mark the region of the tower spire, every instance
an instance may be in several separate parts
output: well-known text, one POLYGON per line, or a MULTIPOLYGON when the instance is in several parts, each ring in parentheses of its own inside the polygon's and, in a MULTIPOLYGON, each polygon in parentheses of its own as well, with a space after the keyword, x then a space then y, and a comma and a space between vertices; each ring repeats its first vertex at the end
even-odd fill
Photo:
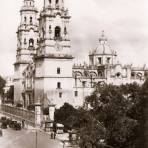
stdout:
POLYGON ((35 4, 34 0, 24 0, 24 6, 25 6, 29 7, 27 6, 33 7, 35 6, 34 2, 35 4))
POLYGON ((44 0, 44 9, 48 8, 59 9, 63 9, 64 7, 64 0, 44 0))
POLYGON ((17 57, 24 55, 22 56, 26 58, 16 58, 18 59, 17 62, 23 59, 23 61, 27 61, 27 63, 30 59, 29 56, 31 51, 29 50, 31 49, 30 46, 33 49, 37 47, 38 29, 38 23, 37 16, 38 12, 36 6, 35 8, 34 0, 24 0, 24 2, 23 6, 22 6, 20 11, 21 21, 17 31, 17 51, 19 51, 17 55, 17 57), (21 53, 21 54, 19 53, 20 51, 21 53), (32 28, 32 32, 31 30, 32 28), (29 53, 26 53, 27 52, 29 53))
POLYGON ((105 31, 103 30, 102 29, 102 33, 99 39, 99 41, 101 44, 105 44, 107 41, 107 39, 105 35, 105 31))

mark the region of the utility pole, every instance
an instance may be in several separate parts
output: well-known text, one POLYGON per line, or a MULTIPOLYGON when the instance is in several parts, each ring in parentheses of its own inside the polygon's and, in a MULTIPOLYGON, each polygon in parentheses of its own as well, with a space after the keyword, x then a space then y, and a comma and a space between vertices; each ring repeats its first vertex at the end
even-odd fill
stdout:
POLYGON ((63 148, 65 148, 65 141, 63 140, 60 141, 63 143, 63 148))
POLYGON ((36 132, 36 139, 35 137, 36 141, 35 139, 36 143, 36 148, 37 148, 37 129, 36 132))

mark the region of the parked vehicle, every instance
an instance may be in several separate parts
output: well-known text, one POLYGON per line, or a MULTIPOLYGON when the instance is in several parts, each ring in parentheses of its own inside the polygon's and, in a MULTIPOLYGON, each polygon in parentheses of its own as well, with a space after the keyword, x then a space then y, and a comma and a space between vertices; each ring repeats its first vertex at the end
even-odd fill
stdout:
POLYGON ((1 123, 5 121, 6 121, 6 117, 4 116, 3 115, 0 119, 0 121, 1 123))
POLYGON ((14 128, 12 129, 17 130, 21 130, 21 123, 15 123, 14 126, 14 128))
POLYGON ((1 125, 2 130, 3 129, 7 129, 7 122, 5 121, 3 121, 1 125))
POLYGON ((21 123, 19 123, 16 121, 11 121, 10 125, 8 126, 11 128, 15 130, 21 130, 22 126, 21 128, 21 123))
POLYGON ((19 124, 17 121, 13 121, 11 118, 1 117, 0 122, 1 120, 1 128, 3 129, 7 129, 8 126, 13 129, 16 130, 21 130, 22 127, 20 122, 19 124))
POLYGON ((12 119, 11 118, 7 118, 7 120, 6 121, 8 126, 10 127, 10 125, 12 121, 12 119))
POLYGON ((5 117, 1 117, 1 128, 3 129, 7 129, 7 118, 5 117))
POLYGON ((62 124, 57 123, 56 126, 56 133, 59 134, 63 134, 64 132, 64 125, 62 124))
POLYGON ((11 121, 9 125, 10 128, 14 128, 14 127, 17 122, 18 121, 11 121))

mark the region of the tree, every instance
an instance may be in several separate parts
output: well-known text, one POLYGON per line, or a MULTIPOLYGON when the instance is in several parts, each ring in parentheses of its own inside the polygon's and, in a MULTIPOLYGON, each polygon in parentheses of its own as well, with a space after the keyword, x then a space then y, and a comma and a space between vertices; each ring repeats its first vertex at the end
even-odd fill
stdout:
POLYGON ((136 146, 135 141, 135 137, 137 130, 139 126, 138 114, 138 110, 137 105, 139 105, 139 103, 140 87, 135 83, 133 84, 129 84, 120 86, 106 85, 105 85, 96 91, 95 91, 93 95, 86 98, 87 104, 90 104, 91 108, 90 109, 93 113, 96 119, 101 122, 104 126, 107 132, 105 139, 107 145, 117 148, 133 148, 136 146), (133 110, 135 110, 136 115, 134 116, 132 115, 133 110))
POLYGON ((77 123, 79 123, 78 136, 80 137, 79 146, 82 148, 97 148, 98 146, 98 145, 102 142, 100 141, 105 139, 106 132, 105 128, 101 125, 99 121, 95 119, 94 114, 90 112, 82 109, 81 108, 79 116, 82 118, 79 118, 79 122, 77 123))
POLYGON ((139 145, 139 148, 147 148, 148 146, 148 78, 142 86, 140 93, 140 100, 138 106, 139 104, 138 108, 139 106, 138 111, 140 112, 138 112, 140 117, 139 118, 139 127, 138 129, 140 130, 137 130, 137 142, 138 140, 137 145, 138 145, 137 148, 138 148, 139 145))
POLYGON ((13 105, 14 101, 14 86, 13 85, 11 86, 10 87, 6 95, 7 99, 6 101, 9 103, 12 103, 13 105))
POLYGON ((95 92, 90 96, 86 97, 86 101, 85 103, 89 108, 83 108, 75 109, 70 104, 66 104, 58 110, 55 113, 57 121, 65 125, 71 129, 77 129, 79 138, 80 138, 79 143, 80 148, 147 148, 148 144, 146 143, 148 136, 148 131, 147 133, 148 125, 148 119, 147 115, 148 111, 148 80, 141 86, 135 83, 123 85, 119 86, 109 85, 98 86, 95 92), (103 143, 100 142, 103 141, 103 143))
POLYGON ((75 109, 74 107, 67 103, 65 103, 61 108, 55 111, 55 121, 64 125, 66 129, 74 129, 79 132, 77 136, 81 138, 80 139, 79 144, 81 148, 95 148, 99 144, 100 140, 104 139, 105 135, 105 129, 95 118, 92 112, 86 110, 82 108, 75 109))
POLYGON ((61 108, 56 110, 55 113, 55 122, 63 124, 65 127, 65 128, 69 129, 73 128, 72 127, 73 118, 76 117, 77 111, 73 106, 67 103, 65 103, 61 108), (70 121, 71 118, 72 121, 70 121))
POLYGON ((4 91, 3 89, 5 85, 6 81, 0 76, 0 94, 3 95, 4 91))

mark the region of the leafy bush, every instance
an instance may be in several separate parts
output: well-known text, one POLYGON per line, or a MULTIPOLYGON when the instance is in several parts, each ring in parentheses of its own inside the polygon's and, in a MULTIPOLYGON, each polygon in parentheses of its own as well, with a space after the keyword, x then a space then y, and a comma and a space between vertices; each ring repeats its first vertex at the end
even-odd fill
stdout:
POLYGON ((43 109, 43 115, 49 115, 49 108, 47 107, 43 109))

